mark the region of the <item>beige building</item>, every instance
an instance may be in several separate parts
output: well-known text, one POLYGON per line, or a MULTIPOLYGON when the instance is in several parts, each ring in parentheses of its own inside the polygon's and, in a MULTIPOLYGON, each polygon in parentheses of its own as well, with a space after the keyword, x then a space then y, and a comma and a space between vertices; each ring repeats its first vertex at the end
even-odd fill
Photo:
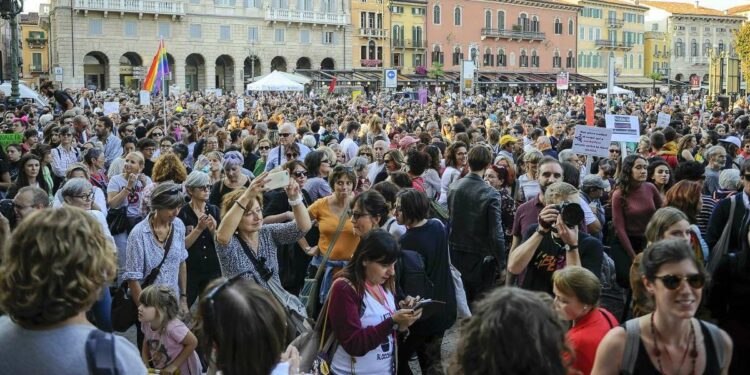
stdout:
POLYGON ((176 85, 179 90, 200 90, 218 88, 226 92, 241 90, 252 77, 278 70, 291 72, 297 69, 351 69, 352 61, 349 3, 332 0, 197 0, 175 1, 140 0, 59 0, 52 3, 44 14, 49 18, 51 59, 53 66, 63 68, 63 86, 108 88, 127 87, 138 88, 158 47, 160 37, 164 39, 170 67, 170 85, 176 85))
POLYGON ((18 19, 20 27, 20 51, 23 63, 19 70, 22 74, 21 80, 30 87, 34 88, 39 87, 42 82, 48 80, 49 76, 48 33, 40 23, 39 13, 33 12, 26 14, 19 14, 18 19))

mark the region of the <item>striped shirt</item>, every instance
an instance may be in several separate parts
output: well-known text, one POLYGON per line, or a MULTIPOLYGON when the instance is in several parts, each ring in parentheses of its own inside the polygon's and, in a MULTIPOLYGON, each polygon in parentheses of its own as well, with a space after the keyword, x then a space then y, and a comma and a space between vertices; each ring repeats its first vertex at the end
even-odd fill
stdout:
POLYGON ((79 151, 75 148, 71 147, 68 151, 61 145, 52 150, 52 164, 51 162, 52 172, 58 177, 63 178, 69 165, 79 162, 79 151))
POLYGON ((701 196, 702 201, 702 205, 701 209, 696 218, 697 224, 700 230, 702 236, 705 238, 707 230, 710 217, 717 203, 710 196, 706 195, 701 196))

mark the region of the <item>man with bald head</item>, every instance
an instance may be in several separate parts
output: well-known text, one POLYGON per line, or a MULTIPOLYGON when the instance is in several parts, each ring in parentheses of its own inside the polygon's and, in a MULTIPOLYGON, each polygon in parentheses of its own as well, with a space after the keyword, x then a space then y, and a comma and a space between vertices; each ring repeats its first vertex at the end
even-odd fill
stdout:
POLYGON ((300 153, 297 157, 298 160, 303 161, 305 157, 310 150, 307 146, 296 140, 296 129, 294 124, 286 122, 279 129, 279 145, 276 147, 270 150, 264 171, 269 171, 287 162, 286 152, 286 148, 293 143, 297 143, 300 153))
POLYGON ((373 185, 379 173, 383 171, 385 166, 384 157, 385 152, 389 149, 385 141, 381 139, 379 139, 374 142, 373 146, 374 156, 374 162, 368 165, 368 169, 367 178, 373 185))
POLYGON ((27 217, 37 210, 41 210, 49 207, 49 195, 43 190, 36 187, 27 186, 20 189, 13 199, 13 205, 15 216, 15 227, 26 217, 27 217))

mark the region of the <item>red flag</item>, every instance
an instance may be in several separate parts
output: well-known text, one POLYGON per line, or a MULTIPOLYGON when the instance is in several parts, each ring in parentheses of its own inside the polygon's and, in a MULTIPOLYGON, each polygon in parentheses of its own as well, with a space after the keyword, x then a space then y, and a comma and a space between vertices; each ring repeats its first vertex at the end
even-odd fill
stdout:
POLYGON ((589 95, 585 97, 584 101, 586 120, 586 124, 589 126, 594 126, 594 98, 589 95))
POLYGON ((329 87, 329 93, 333 93, 334 90, 337 82, 337 78, 335 77, 333 77, 333 79, 330 84, 329 87))

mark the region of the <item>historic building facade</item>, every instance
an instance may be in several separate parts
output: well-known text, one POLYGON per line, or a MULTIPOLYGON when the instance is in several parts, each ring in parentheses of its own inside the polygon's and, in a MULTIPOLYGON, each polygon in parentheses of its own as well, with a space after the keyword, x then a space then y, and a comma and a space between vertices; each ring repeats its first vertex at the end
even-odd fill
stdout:
POLYGON ((442 62, 446 71, 458 71, 462 60, 473 60, 480 71, 488 71, 528 73, 553 73, 561 71, 576 72, 577 15, 581 7, 571 3, 527 0, 500 0, 491 2, 475 0, 460 1, 456 0, 430 0, 428 6, 427 34, 430 56, 428 63, 442 62))
POLYGON ((390 62, 392 67, 398 67, 402 73, 413 73, 420 67, 424 68, 426 64, 426 53, 427 49, 426 28, 425 27, 427 0, 393 0, 391 7, 391 14, 390 18, 391 22, 391 57, 390 62))
POLYGON ((269 73, 273 70, 292 71, 296 69, 351 69, 352 61, 349 3, 332 0, 204 0, 172 1, 144 0, 53 0, 48 13, 50 29, 50 49, 52 65, 63 68, 63 87, 91 86, 99 88, 122 87, 137 88, 146 72, 157 49, 160 38, 164 38, 170 67, 170 84, 181 90, 200 90, 218 88, 227 92, 242 90, 251 77, 269 73))
POLYGON ((378 68, 389 67, 390 55, 391 48, 389 30, 391 13, 386 2, 382 0, 351 0, 351 4, 352 46, 351 54, 354 68, 378 68))
POLYGON ((48 33, 40 23, 39 13, 33 12, 19 15, 20 32, 19 37, 23 64, 19 70, 22 74, 22 80, 31 87, 39 87, 41 81, 49 79, 48 33))

